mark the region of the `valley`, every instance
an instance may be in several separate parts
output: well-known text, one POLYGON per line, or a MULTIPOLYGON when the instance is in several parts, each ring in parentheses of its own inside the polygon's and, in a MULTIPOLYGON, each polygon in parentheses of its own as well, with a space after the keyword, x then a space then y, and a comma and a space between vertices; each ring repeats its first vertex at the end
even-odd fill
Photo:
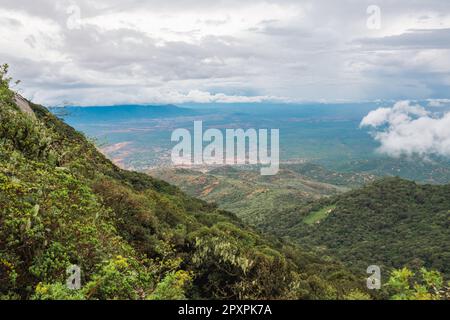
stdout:
POLYGON ((198 171, 183 169, 166 169, 150 171, 150 174, 178 186, 189 194, 207 201, 216 203, 222 208, 233 212, 244 221, 262 231, 308 247, 322 255, 337 257, 353 270, 363 274, 367 265, 376 264, 387 270, 407 265, 414 268, 426 267, 439 270, 448 276, 450 271, 450 249, 447 245, 450 241, 450 191, 448 185, 443 186, 423 185, 398 178, 381 178, 369 175, 335 173, 316 165, 305 163, 285 166, 278 175, 270 178, 259 176, 256 171, 228 167, 216 168, 204 173, 198 171), (330 183, 319 182, 314 179, 319 179, 330 183))
POLYGON ((360 174, 342 174, 329 171, 320 166, 307 163, 302 164, 290 164, 282 165, 278 174, 273 176, 261 176, 256 168, 227 166, 214 168, 207 171, 198 171, 194 169, 176 168, 168 168, 156 169, 148 171, 150 175, 166 181, 179 187, 188 194, 206 201, 217 203, 220 208, 233 212, 245 222, 264 231, 269 231, 279 235, 277 231, 287 212, 294 212, 309 203, 320 198, 341 193, 374 180, 375 176, 360 174))
MULTIPOLYGON (((380 207, 379 211, 374 212, 364 204, 349 208, 337 205, 341 199, 355 197, 375 185, 385 177, 397 177, 417 182, 410 188, 433 188, 442 189, 450 180, 450 162, 444 158, 425 159, 416 157, 393 158, 377 153, 377 146, 370 138, 370 133, 359 128, 359 124, 364 115, 378 105, 338 105, 290 106, 259 105, 257 110, 254 105, 205 106, 199 107, 195 106, 172 107, 166 114, 163 107, 140 107, 137 117, 133 112, 124 113, 127 107, 107 110, 108 127, 99 126, 105 116, 96 108, 76 109, 76 113, 67 108, 67 120, 101 140, 102 134, 115 138, 113 147, 109 149, 106 142, 103 152, 125 168, 136 169, 177 186, 189 195, 217 205, 221 209, 232 212, 245 223, 268 235, 298 244, 319 255, 339 260, 361 277, 365 276, 365 268, 371 264, 378 264, 388 271, 402 266, 435 268, 447 275, 449 271, 447 257, 448 248, 437 243, 430 242, 427 237, 438 240, 445 244, 450 242, 449 227, 438 219, 449 220, 448 212, 441 208, 438 215, 418 217, 429 211, 418 208, 407 209, 414 204, 415 199, 402 198, 380 207), (223 166, 212 165, 174 167, 170 162, 170 130, 179 127, 189 128, 195 119, 204 119, 205 127, 266 128, 276 124, 280 130, 280 171, 275 176, 260 176, 258 166, 247 165, 223 166), (392 220, 392 214, 401 216, 414 211, 416 219, 392 220), (365 227, 372 218, 368 212, 378 216, 377 228, 365 227), (142 128, 136 136, 130 134, 129 130, 119 131, 123 127, 131 127, 142 128), (147 129, 159 122, 163 123, 157 131, 147 129), (425 236, 412 236, 413 232, 425 232, 425 236), (423 227, 428 218, 434 227, 423 227), (407 240, 397 239, 400 235, 405 236, 407 240), (430 255, 426 254, 427 249, 436 254, 430 255), (350 238, 342 238, 342 234, 347 234, 350 238)), ((372 200, 383 204, 385 195, 375 191, 367 199, 367 206, 372 200)), ((392 188, 391 192, 398 192, 396 185, 391 183, 387 188, 392 188)), ((405 180, 395 180, 401 185, 405 180)))

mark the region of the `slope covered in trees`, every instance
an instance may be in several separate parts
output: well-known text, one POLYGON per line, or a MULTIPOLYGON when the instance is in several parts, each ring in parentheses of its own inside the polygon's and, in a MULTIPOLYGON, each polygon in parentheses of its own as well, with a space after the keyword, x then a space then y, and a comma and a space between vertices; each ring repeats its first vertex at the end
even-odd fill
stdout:
POLYGON ((65 124, 41 106, 29 103, 34 115, 22 112, 15 103, 15 95, 9 88, 10 79, 6 75, 7 68, 3 66, 0 75, 0 299, 135 299, 232 298, 265 299, 284 298, 293 299, 344 298, 364 286, 363 278, 358 279, 336 262, 325 260, 287 243, 265 237, 245 225, 231 213, 220 210, 215 206, 188 196, 175 187, 147 175, 119 169, 107 159, 81 134, 65 124), (68 290, 66 286, 67 268, 75 264, 81 268, 81 290, 68 290))
POLYGON ((297 240, 311 245, 339 258, 349 266, 363 272, 368 265, 375 264, 388 268, 399 268, 406 266, 416 269, 423 266, 443 272, 448 279, 450 275, 450 185, 423 185, 397 178, 385 178, 359 189, 311 204, 289 218, 296 225, 285 230, 287 235, 297 240), (312 224, 306 224, 304 220, 318 215, 325 210, 327 214, 323 215, 312 224))
POLYGON ((245 221, 260 230, 312 247, 318 252, 338 259, 360 274, 364 274, 368 265, 375 264, 391 269, 408 266, 416 270, 422 266, 443 272, 448 277, 450 273, 450 185, 423 185, 397 178, 387 178, 368 183, 364 188, 351 183, 360 176, 347 174, 343 176, 310 164, 303 165, 293 165, 281 170, 277 176, 267 178, 250 171, 227 168, 222 168, 205 173, 183 169, 163 169, 154 171, 157 176, 178 186, 187 192, 208 201, 217 202, 220 206, 233 212, 245 221), (309 178, 341 184, 341 188, 328 184, 315 182, 309 178), (355 187, 354 191, 344 192, 342 186, 355 187))

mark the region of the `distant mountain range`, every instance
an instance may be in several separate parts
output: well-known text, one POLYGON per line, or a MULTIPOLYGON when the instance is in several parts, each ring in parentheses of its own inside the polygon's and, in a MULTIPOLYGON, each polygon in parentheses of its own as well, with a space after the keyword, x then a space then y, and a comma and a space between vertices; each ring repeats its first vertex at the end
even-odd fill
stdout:
POLYGON ((178 116, 195 114, 195 111, 185 108, 181 108, 174 105, 122 105, 118 106, 102 106, 80 107, 73 106, 67 107, 52 107, 48 109, 57 116, 66 117, 75 117, 81 121, 99 121, 126 120, 131 116, 138 119, 141 118, 147 119, 148 118, 155 118, 163 116, 178 116))

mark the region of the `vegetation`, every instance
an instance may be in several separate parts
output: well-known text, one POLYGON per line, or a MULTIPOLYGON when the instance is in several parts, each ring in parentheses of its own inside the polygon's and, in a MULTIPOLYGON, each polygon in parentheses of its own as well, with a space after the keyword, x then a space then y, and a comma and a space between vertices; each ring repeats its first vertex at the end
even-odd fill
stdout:
POLYGON ((363 273, 368 265, 375 264, 387 269, 407 267, 416 268, 424 267, 441 271, 446 277, 450 276, 450 185, 421 185, 398 178, 385 178, 363 188, 313 203, 291 216, 292 227, 283 231, 292 238, 315 247, 343 261, 353 269, 363 273), (307 225, 297 217, 308 218, 316 212, 322 212, 330 207, 334 208, 330 214, 318 224, 307 225))
POLYGON ((310 213, 305 217, 303 218, 303 222, 306 224, 311 225, 315 223, 320 223, 320 221, 326 218, 335 208, 335 207, 336 206, 332 205, 330 206, 324 207, 317 211, 314 211, 310 213))
POLYGON ((219 209, 215 206, 188 196, 175 187, 144 174, 121 170, 104 157, 84 136, 61 121, 41 106, 29 103, 35 117, 21 111, 14 103, 14 94, 10 89, 6 66, 2 69, 0 90, 0 299, 137 299, 232 298, 261 299, 338 299, 363 288, 364 282, 351 274, 340 263, 323 259, 289 243, 265 237, 245 225, 233 214, 219 209), (71 290, 66 286, 67 268, 75 264, 81 268, 81 290, 71 290))
POLYGON ((348 172, 358 172, 362 174, 383 177, 387 176, 392 177, 400 177, 404 179, 416 181, 420 183, 435 184, 446 184, 450 183, 450 160, 445 157, 431 156, 426 159, 419 156, 402 156, 398 158, 385 157, 355 160, 336 166, 336 170, 348 172))
POLYGON ((279 234, 276 230, 283 229, 284 217, 288 211, 296 212, 311 201, 316 200, 324 196, 334 195, 349 189, 345 187, 317 182, 302 174, 290 169, 282 168, 276 176, 261 176, 258 169, 248 169, 225 166, 211 170, 206 173, 194 170, 174 168, 166 168, 151 170, 150 174, 177 186, 190 195, 206 201, 216 203, 223 209, 233 212, 246 223, 264 232, 270 232, 274 234, 279 234))
MULTIPOLYGON (((7 65, 0 68, 0 299, 193 299, 345 299, 356 300, 378 298, 407 299, 449 299, 449 290, 443 279, 449 272, 449 186, 424 186, 394 178, 378 181, 361 189, 334 196, 347 181, 361 181, 346 175, 331 178, 339 187, 312 182, 304 178, 297 180, 299 172, 285 170, 279 180, 252 177, 252 181, 261 185, 284 185, 286 194, 275 194, 268 200, 277 205, 291 199, 290 186, 300 195, 312 195, 324 185, 333 197, 314 201, 316 196, 275 212, 269 220, 261 220, 262 230, 272 223, 273 232, 289 237, 302 245, 261 234, 246 225, 232 213, 220 209, 215 205, 190 197, 174 186, 144 174, 119 169, 107 159, 81 134, 64 123, 41 106, 29 103, 34 116, 22 111, 15 101, 15 94, 9 87, 11 80, 7 75, 7 65), (365 267, 374 263, 393 269, 389 279, 381 292, 375 294, 365 289, 365 267), (81 270, 81 289, 73 290, 66 285, 68 266, 77 265, 81 270), (334 259, 333 255, 338 256, 357 272, 352 272, 334 259), (321 254, 306 249, 306 244, 321 254)), ((215 177, 224 174, 216 171, 215 177)), ((322 174, 319 169, 314 175, 322 174)))
POLYGON ((385 287, 391 299, 396 300, 446 300, 450 299, 450 282, 445 285, 442 275, 436 271, 429 271, 425 268, 421 268, 417 274, 405 267, 404 268, 392 271, 391 275, 385 287))
MULTIPOLYGON (((397 178, 385 178, 368 184, 364 187, 343 193, 346 187, 355 186, 364 179, 371 181, 372 177, 335 173, 311 164, 291 164, 274 177, 261 177, 253 171, 227 167, 218 168, 205 173, 183 169, 165 169, 156 171, 158 176, 175 184, 190 193, 209 201, 216 201, 221 207, 233 211, 246 222, 261 230, 305 246, 325 257, 337 258, 361 277, 366 276, 366 267, 373 264, 381 266, 384 274, 397 269, 402 270, 405 266, 413 270, 424 268, 440 271, 447 279, 450 275, 450 208, 450 185, 422 185, 397 178), (322 184, 307 179, 320 179, 337 185, 322 184)), ((361 299, 367 298, 366 293, 355 290, 344 298, 361 299)), ((384 294, 380 297, 408 298, 413 293, 398 296, 394 289, 384 294)), ((415 294, 417 299, 426 297, 415 294)), ((396 281, 394 272, 392 281, 396 281)))

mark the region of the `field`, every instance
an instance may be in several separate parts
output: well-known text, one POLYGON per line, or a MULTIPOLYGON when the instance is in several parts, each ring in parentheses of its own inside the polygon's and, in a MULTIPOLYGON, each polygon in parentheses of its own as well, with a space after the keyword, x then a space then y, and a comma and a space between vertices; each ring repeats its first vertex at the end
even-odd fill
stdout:
POLYGON ((315 223, 319 223, 329 215, 337 207, 333 205, 332 206, 328 206, 321 209, 317 211, 312 212, 302 219, 305 224, 311 225, 315 223))

